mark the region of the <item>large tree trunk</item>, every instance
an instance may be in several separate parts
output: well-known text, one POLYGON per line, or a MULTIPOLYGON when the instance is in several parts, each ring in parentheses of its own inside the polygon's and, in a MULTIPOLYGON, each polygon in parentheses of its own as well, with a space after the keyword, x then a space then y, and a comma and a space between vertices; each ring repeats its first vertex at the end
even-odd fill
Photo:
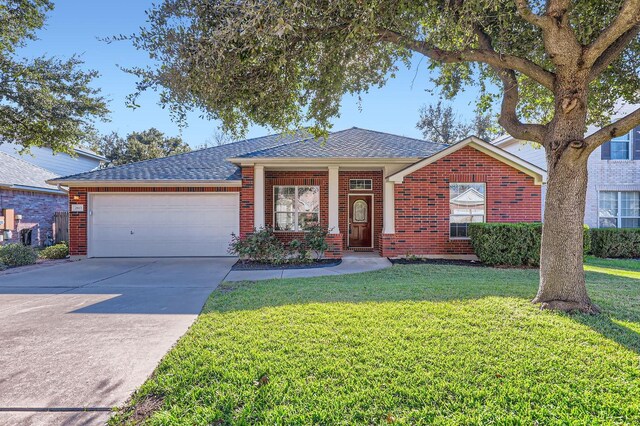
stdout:
POLYGON ((555 309, 565 311, 578 311, 586 313, 598 313, 599 309, 591 301, 587 294, 583 264, 583 229, 588 173, 587 169, 588 155, 584 145, 584 137, 586 117, 586 91, 570 89, 580 84, 569 85, 569 89, 560 86, 557 99, 556 114, 549 127, 545 142, 548 178, 540 261, 540 283, 538 292, 533 302, 540 303, 543 309, 555 309))

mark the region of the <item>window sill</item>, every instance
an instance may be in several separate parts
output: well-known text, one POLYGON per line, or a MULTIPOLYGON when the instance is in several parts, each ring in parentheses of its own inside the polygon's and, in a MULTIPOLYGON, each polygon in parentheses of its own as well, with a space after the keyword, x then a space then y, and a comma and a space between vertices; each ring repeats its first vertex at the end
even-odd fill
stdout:
POLYGON ((469 240, 472 238, 468 237, 449 237, 449 240, 452 241, 469 240))

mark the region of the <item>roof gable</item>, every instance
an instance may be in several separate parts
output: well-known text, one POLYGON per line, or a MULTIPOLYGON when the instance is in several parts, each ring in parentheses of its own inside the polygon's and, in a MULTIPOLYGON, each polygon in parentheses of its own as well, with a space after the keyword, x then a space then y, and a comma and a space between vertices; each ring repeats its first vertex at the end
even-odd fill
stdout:
POLYGON ((471 136, 413 164, 387 177, 390 182, 403 183, 404 177, 445 157, 467 146, 469 146, 521 171, 534 178, 536 184, 541 184, 546 181, 546 171, 500 148, 474 136, 471 136))

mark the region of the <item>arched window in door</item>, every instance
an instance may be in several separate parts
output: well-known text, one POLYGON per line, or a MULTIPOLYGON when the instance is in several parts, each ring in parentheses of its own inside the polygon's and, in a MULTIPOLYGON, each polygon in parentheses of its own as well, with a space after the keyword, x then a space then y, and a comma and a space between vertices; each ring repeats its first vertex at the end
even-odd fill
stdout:
POLYGON ((366 201, 362 200, 356 200, 353 205, 353 221, 362 223, 363 222, 367 222, 368 212, 368 205, 366 201))

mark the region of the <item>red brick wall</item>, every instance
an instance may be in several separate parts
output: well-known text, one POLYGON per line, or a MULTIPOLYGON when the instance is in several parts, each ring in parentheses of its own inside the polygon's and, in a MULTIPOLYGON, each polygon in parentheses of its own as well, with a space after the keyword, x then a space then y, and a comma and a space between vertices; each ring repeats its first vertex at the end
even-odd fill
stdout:
POLYGON ((449 240, 449 183, 477 182, 486 184, 486 222, 533 222, 541 220, 541 186, 535 184, 533 178, 471 147, 464 147, 458 151, 427 166, 405 177, 404 183, 395 185, 395 235, 382 235, 383 244, 382 255, 387 256, 426 255, 458 255, 473 254, 469 240, 449 240))
POLYGON ((251 234, 254 230, 254 167, 242 167, 242 187, 240 193, 240 237, 244 238, 247 234, 251 234))
POLYGON ((241 188, 237 187, 101 187, 91 188, 75 187, 69 189, 69 243, 70 255, 87 255, 87 193, 119 192, 123 193, 174 192, 240 192, 241 188), (80 204, 84 205, 84 212, 72 212, 70 204, 80 204))
MULTIPOLYGON (((265 173, 265 225, 273 227, 274 223, 273 208, 273 187, 279 185, 320 186, 320 224, 324 226, 328 225, 328 171, 267 171, 265 173)), ((289 232, 275 231, 278 238, 286 244, 294 239, 304 239, 304 232, 289 232)))
POLYGON ((382 231, 383 223, 383 175, 382 171, 339 171, 339 224, 340 230, 344 237, 343 245, 346 249, 348 246, 348 209, 349 211, 348 198, 348 194, 373 194, 373 219, 374 223, 373 236, 373 244, 375 249, 379 249, 380 245, 379 237, 382 231), (356 190, 352 191, 348 188, 350 179, 372 179, 372 190, 356 190))
POLYGON ((20 242, 20 230, 35 227, 34 233, 32 233, 32 245, 44 244, 47 233, 52 231, 53 216, 55 212, 67 211, 67 196, 64 194, 57 194, 29 191, 0 189, 0 210, 4 208, 11 208, 15 210, 15 214, 22 215, 22 219, 19 223, 16 220, 12 238, 4 241, 5 243, 20 242))

